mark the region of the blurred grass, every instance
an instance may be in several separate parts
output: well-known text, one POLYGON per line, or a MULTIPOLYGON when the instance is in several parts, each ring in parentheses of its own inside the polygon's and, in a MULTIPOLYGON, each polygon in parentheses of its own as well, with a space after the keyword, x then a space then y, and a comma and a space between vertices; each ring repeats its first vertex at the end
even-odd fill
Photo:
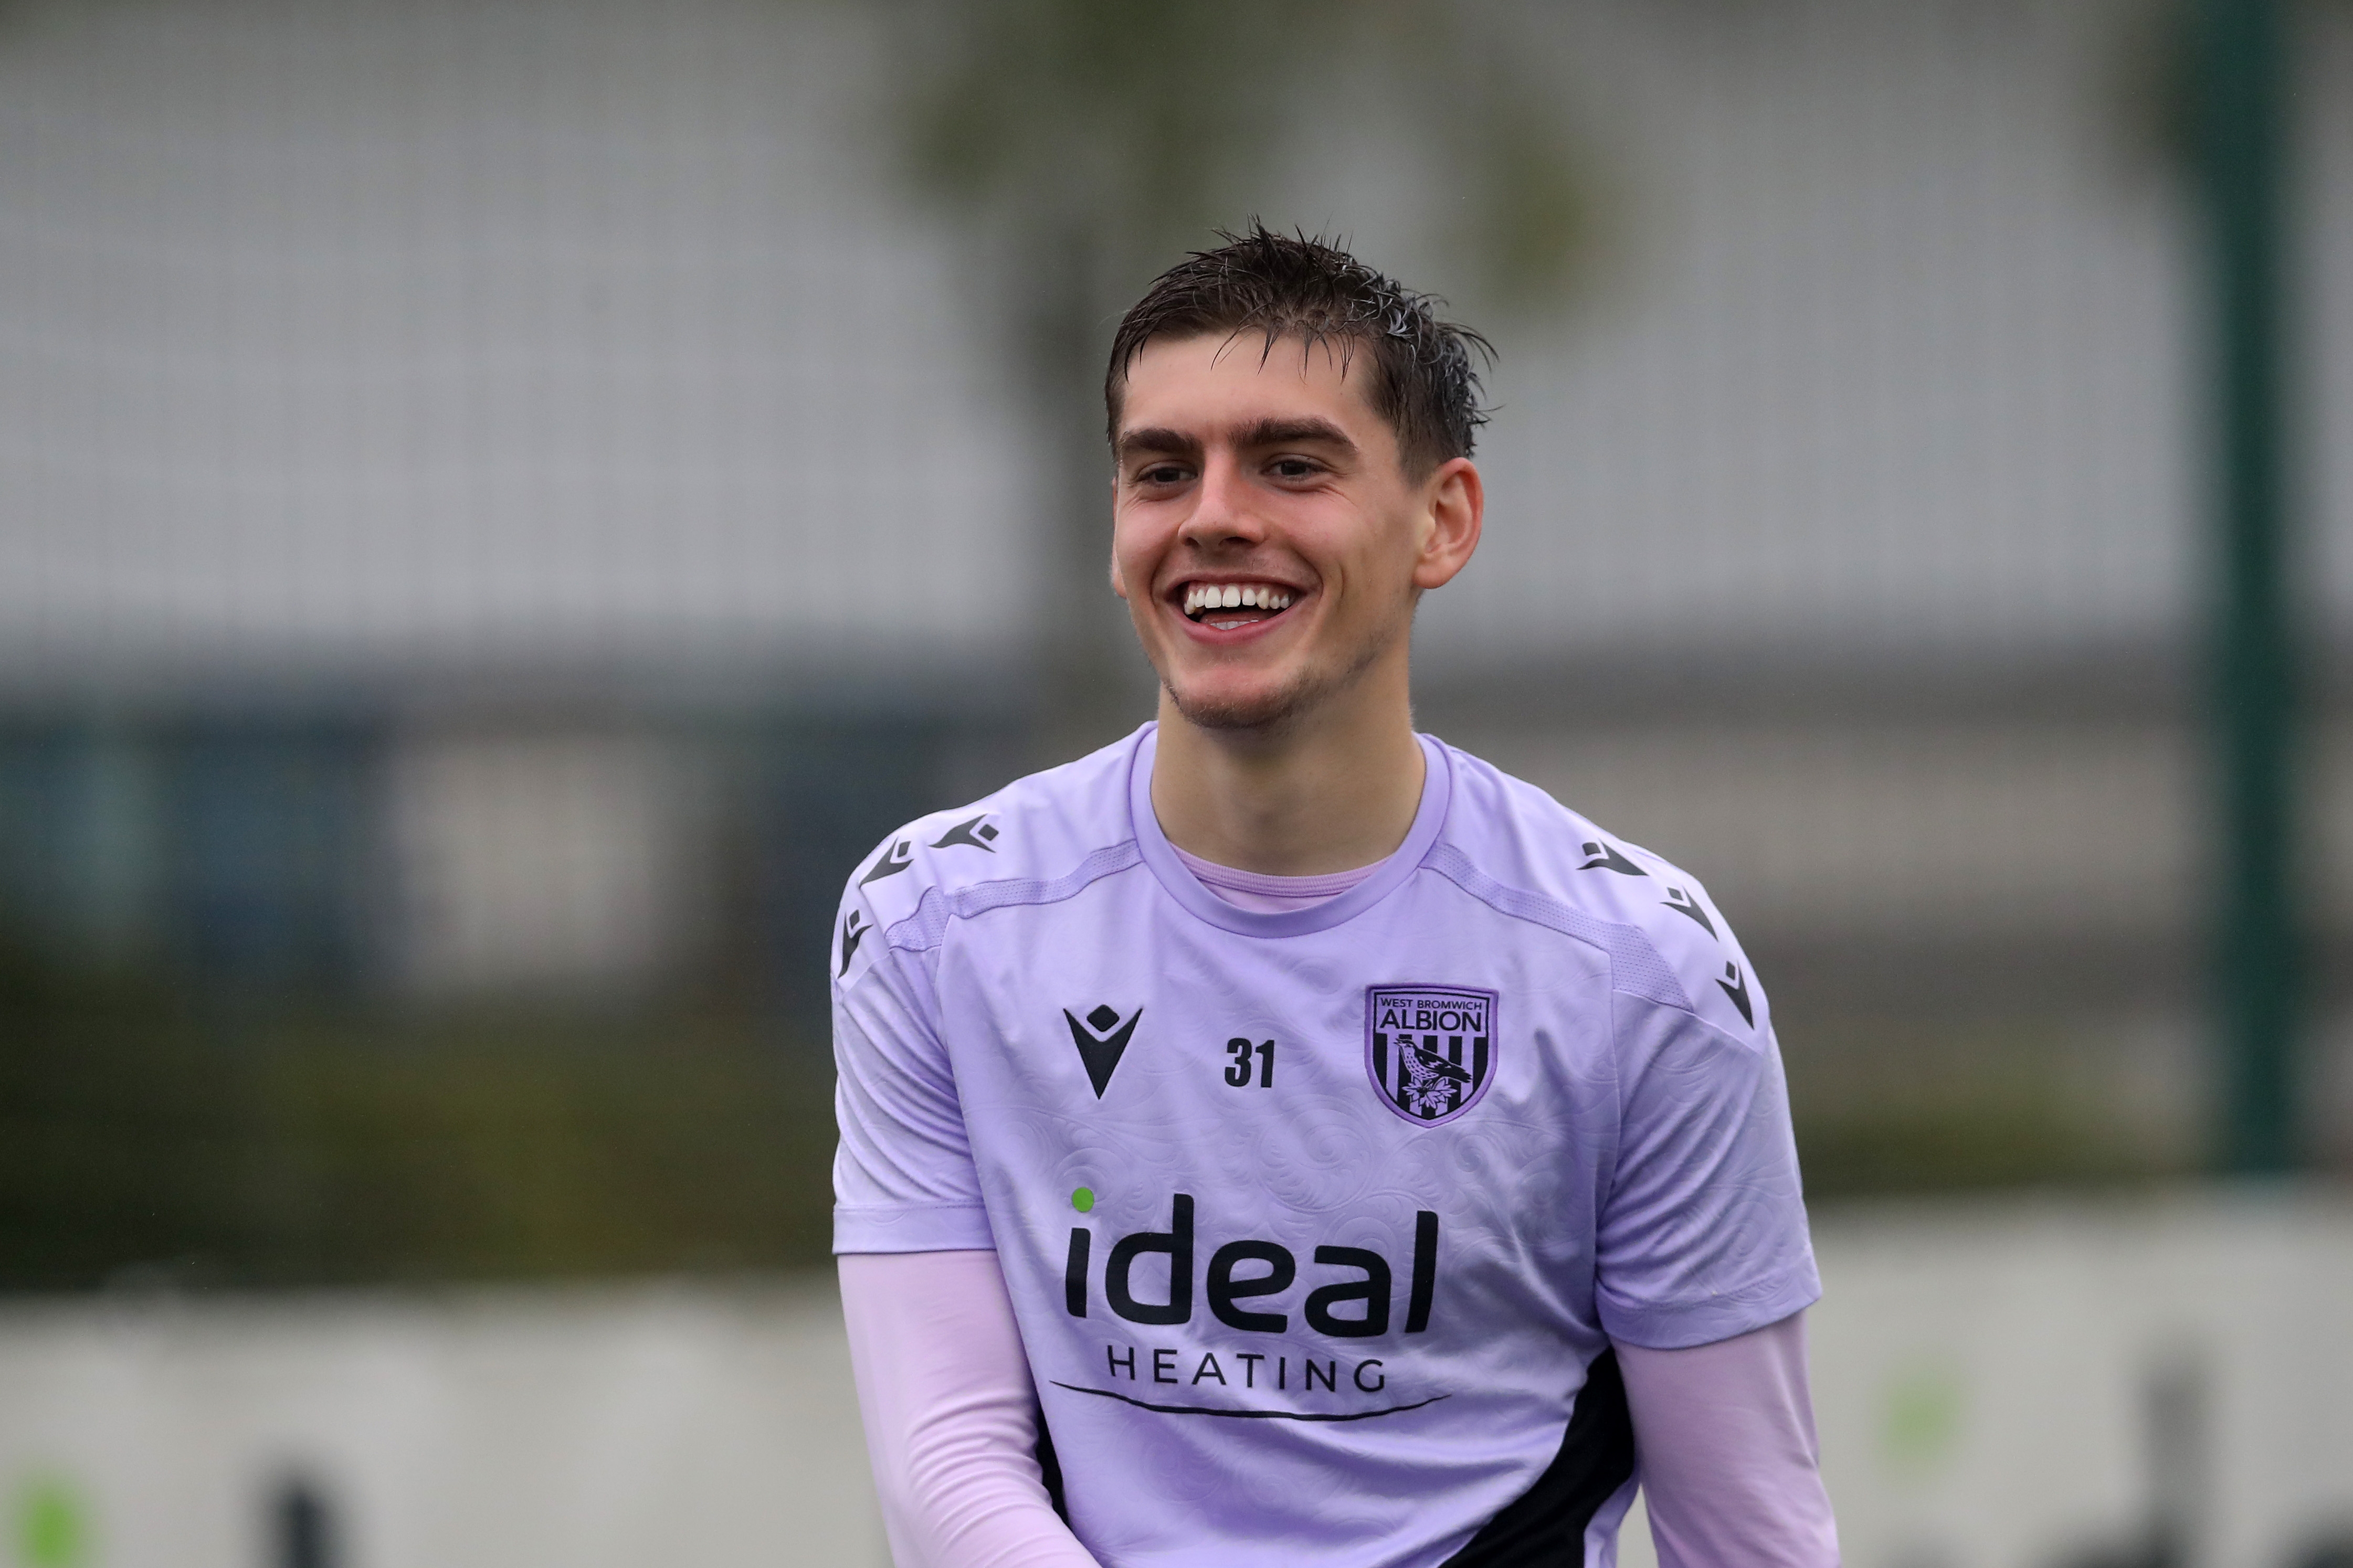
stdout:
POLYGON ((195 1006, 152 980, 59 974, 16 957, 0 963, 0 1289, 68 1289, 131 1282, 262 1286, 768 1269, 821 1265, 828 1252, 830 1064, 810 1043, 786 1042, 750 1013, 638 1012, 600 1016, 515 1011, 426 1014, 317 1008, 233 1016, 195 1006))
POLYGON ((1942 1103, 1799 1115, 1797 1134, 1808 1199, 1814 1202, 1887 1195, 2054 1186, 2105 1186, 2150 1182, 2187 1173, 2189 1167, 2126 1136, 2082 1106, 2052 1102, 2024 1085, 2012 1089, 1983 1091, 1942 1103))
POLYGON ((1849 1021, 1803 1031, 1787 1056, 1795 1131, 1810 1204, 1891 1195, 2061 1187, 2118 1187, 2169 1181, 2196 1173, 2200 1160, 2194 1105, 2170 1105, 2131 1091, 2126 1058, 2134 1047, 2049 1024, 1992 1020, 1944 1027, 1910 1021, 1849 1021))

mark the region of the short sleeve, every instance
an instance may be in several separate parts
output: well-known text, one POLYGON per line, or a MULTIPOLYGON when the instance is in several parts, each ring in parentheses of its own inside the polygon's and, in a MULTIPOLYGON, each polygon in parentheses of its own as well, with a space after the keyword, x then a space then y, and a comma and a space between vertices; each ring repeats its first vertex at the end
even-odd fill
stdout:
POLYGON ((1602 1324, 1612 1339, 1644 1348, 1668 1351, 1715 1342, 1776 1322, 1810 1305, 1821 1294, 1810 1244, 1780 1061, 1769 1028, 1750 1040, 1737 1039, 1681 1007, 1619 993, 1614 1001, 1622 1121, 1614 1170, 1602 1201, 1597 1244, 1598 1300, 1602 1324))
POLYGON ((834 1166, 834 1250, 840 1255, 994 1248, 949 1058, 934 1023, 923 956, 886 948, 834 990, 833 1024, 839 1139, 834 1166))

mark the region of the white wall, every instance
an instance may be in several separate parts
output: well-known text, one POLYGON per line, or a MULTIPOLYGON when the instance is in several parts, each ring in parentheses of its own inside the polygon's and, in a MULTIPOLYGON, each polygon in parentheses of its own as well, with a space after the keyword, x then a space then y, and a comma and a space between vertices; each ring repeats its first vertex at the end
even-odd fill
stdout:
MULTIPOLYGON (((61 1486, 90 1520, 97 1545, 85 1568, 272 1568, 263 1532, 269 1489, 292 1469, 313 1478, 344 1527, 350 1568, 591 1568, 597 1564, 878 1564, 882 1559, 838 1315, 828 1285, 820 1280, 783 1288, 685 1287, 15 1306, 0 1313, 0 1497, 61 1486)), ((2353 1203, 2244 1195, 2137 1203, 1905 1208, 1826 1216, 1817 1230, 1828 1295, 1810 1319, 1824 1462, 1852 1568, 2058 1568, 2078 1551, 2131 1542, 2150 1504, 2148 1394, 2158 1380, 2186 1373, 2196 1391, 2183 1480, 2200 1533, 2188 1568, 2295 1568, 2291 1553, 2329 1531, 2353 1540, 2353 1203)), ((1626 1544, 1629 1568, 1650 1561, 1636 1530, 1626 1544)))
POLYGON ((280 1568, 269 1549, 269 1500, 290 1472, 308 1476, 328 1503, 345 1547, 334 1568, 643 1568, 652 1563, 744 1568, 804 1563, 868 1568, 884 1562, 835 1301, 829 1287, 476 1292, 433 1298, 336 1297, 186 1304, 158 1302, 13 1309, 0 1321, 0 1498, 57 1488, 85 1514, 95 1547, 83 1561, 26 1568, 280 1568))
POLYGON ((2150 1395, 2157 1380, 2184 1373, 2203 1391, 2184 1483, 2202 1523, 2191 1568, 2291 1568, 2291 1555, 2324 1530, 2353 1542, 2353 1207, 2343 1196, 2289 1203, 2251 1193, 2161 1204, 2001 1205, 1929 1215, 1902 1209, 1834 1219, 1820 1231, 1827 1295, 1812 1321, 1825 1472, 1841 1512, 1849 1561, 1860 1568, 2055 1568, 2068 1553, 2104 1542, 2126 1543, 2151 1504, 2150 1395))

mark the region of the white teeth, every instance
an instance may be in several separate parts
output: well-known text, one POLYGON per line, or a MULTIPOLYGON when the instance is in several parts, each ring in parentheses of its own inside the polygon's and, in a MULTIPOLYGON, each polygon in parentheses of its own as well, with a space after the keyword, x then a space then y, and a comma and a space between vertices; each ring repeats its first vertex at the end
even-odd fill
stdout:
POLYGON ((1293 601, 1293 595, 1288 591, 1263 584, 1195 584, 1187 585, 1182 599, 1183 612, 1189 616, 1221 608, 1256 607, 1271 611, 1286 610, 1293 601))

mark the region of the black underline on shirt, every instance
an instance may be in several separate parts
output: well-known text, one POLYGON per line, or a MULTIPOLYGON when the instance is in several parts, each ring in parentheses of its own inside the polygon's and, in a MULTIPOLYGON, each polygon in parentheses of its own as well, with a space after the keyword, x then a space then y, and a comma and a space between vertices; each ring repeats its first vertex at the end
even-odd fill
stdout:
POLYGON ((1274 1419, 1329 1423, 1340 1423, 1358 1421, 1417 1409, 1451 1396, 1442 1394, 1411 1404, 1354 1414, 1321 1414, 1153 1404, 1111 1391, 1056 1382, 1052 1385, 1075 1392, 1115 1400, 1155 1413, 1177 1415, 1194 1415, 1242 1419, 1274 1419))

